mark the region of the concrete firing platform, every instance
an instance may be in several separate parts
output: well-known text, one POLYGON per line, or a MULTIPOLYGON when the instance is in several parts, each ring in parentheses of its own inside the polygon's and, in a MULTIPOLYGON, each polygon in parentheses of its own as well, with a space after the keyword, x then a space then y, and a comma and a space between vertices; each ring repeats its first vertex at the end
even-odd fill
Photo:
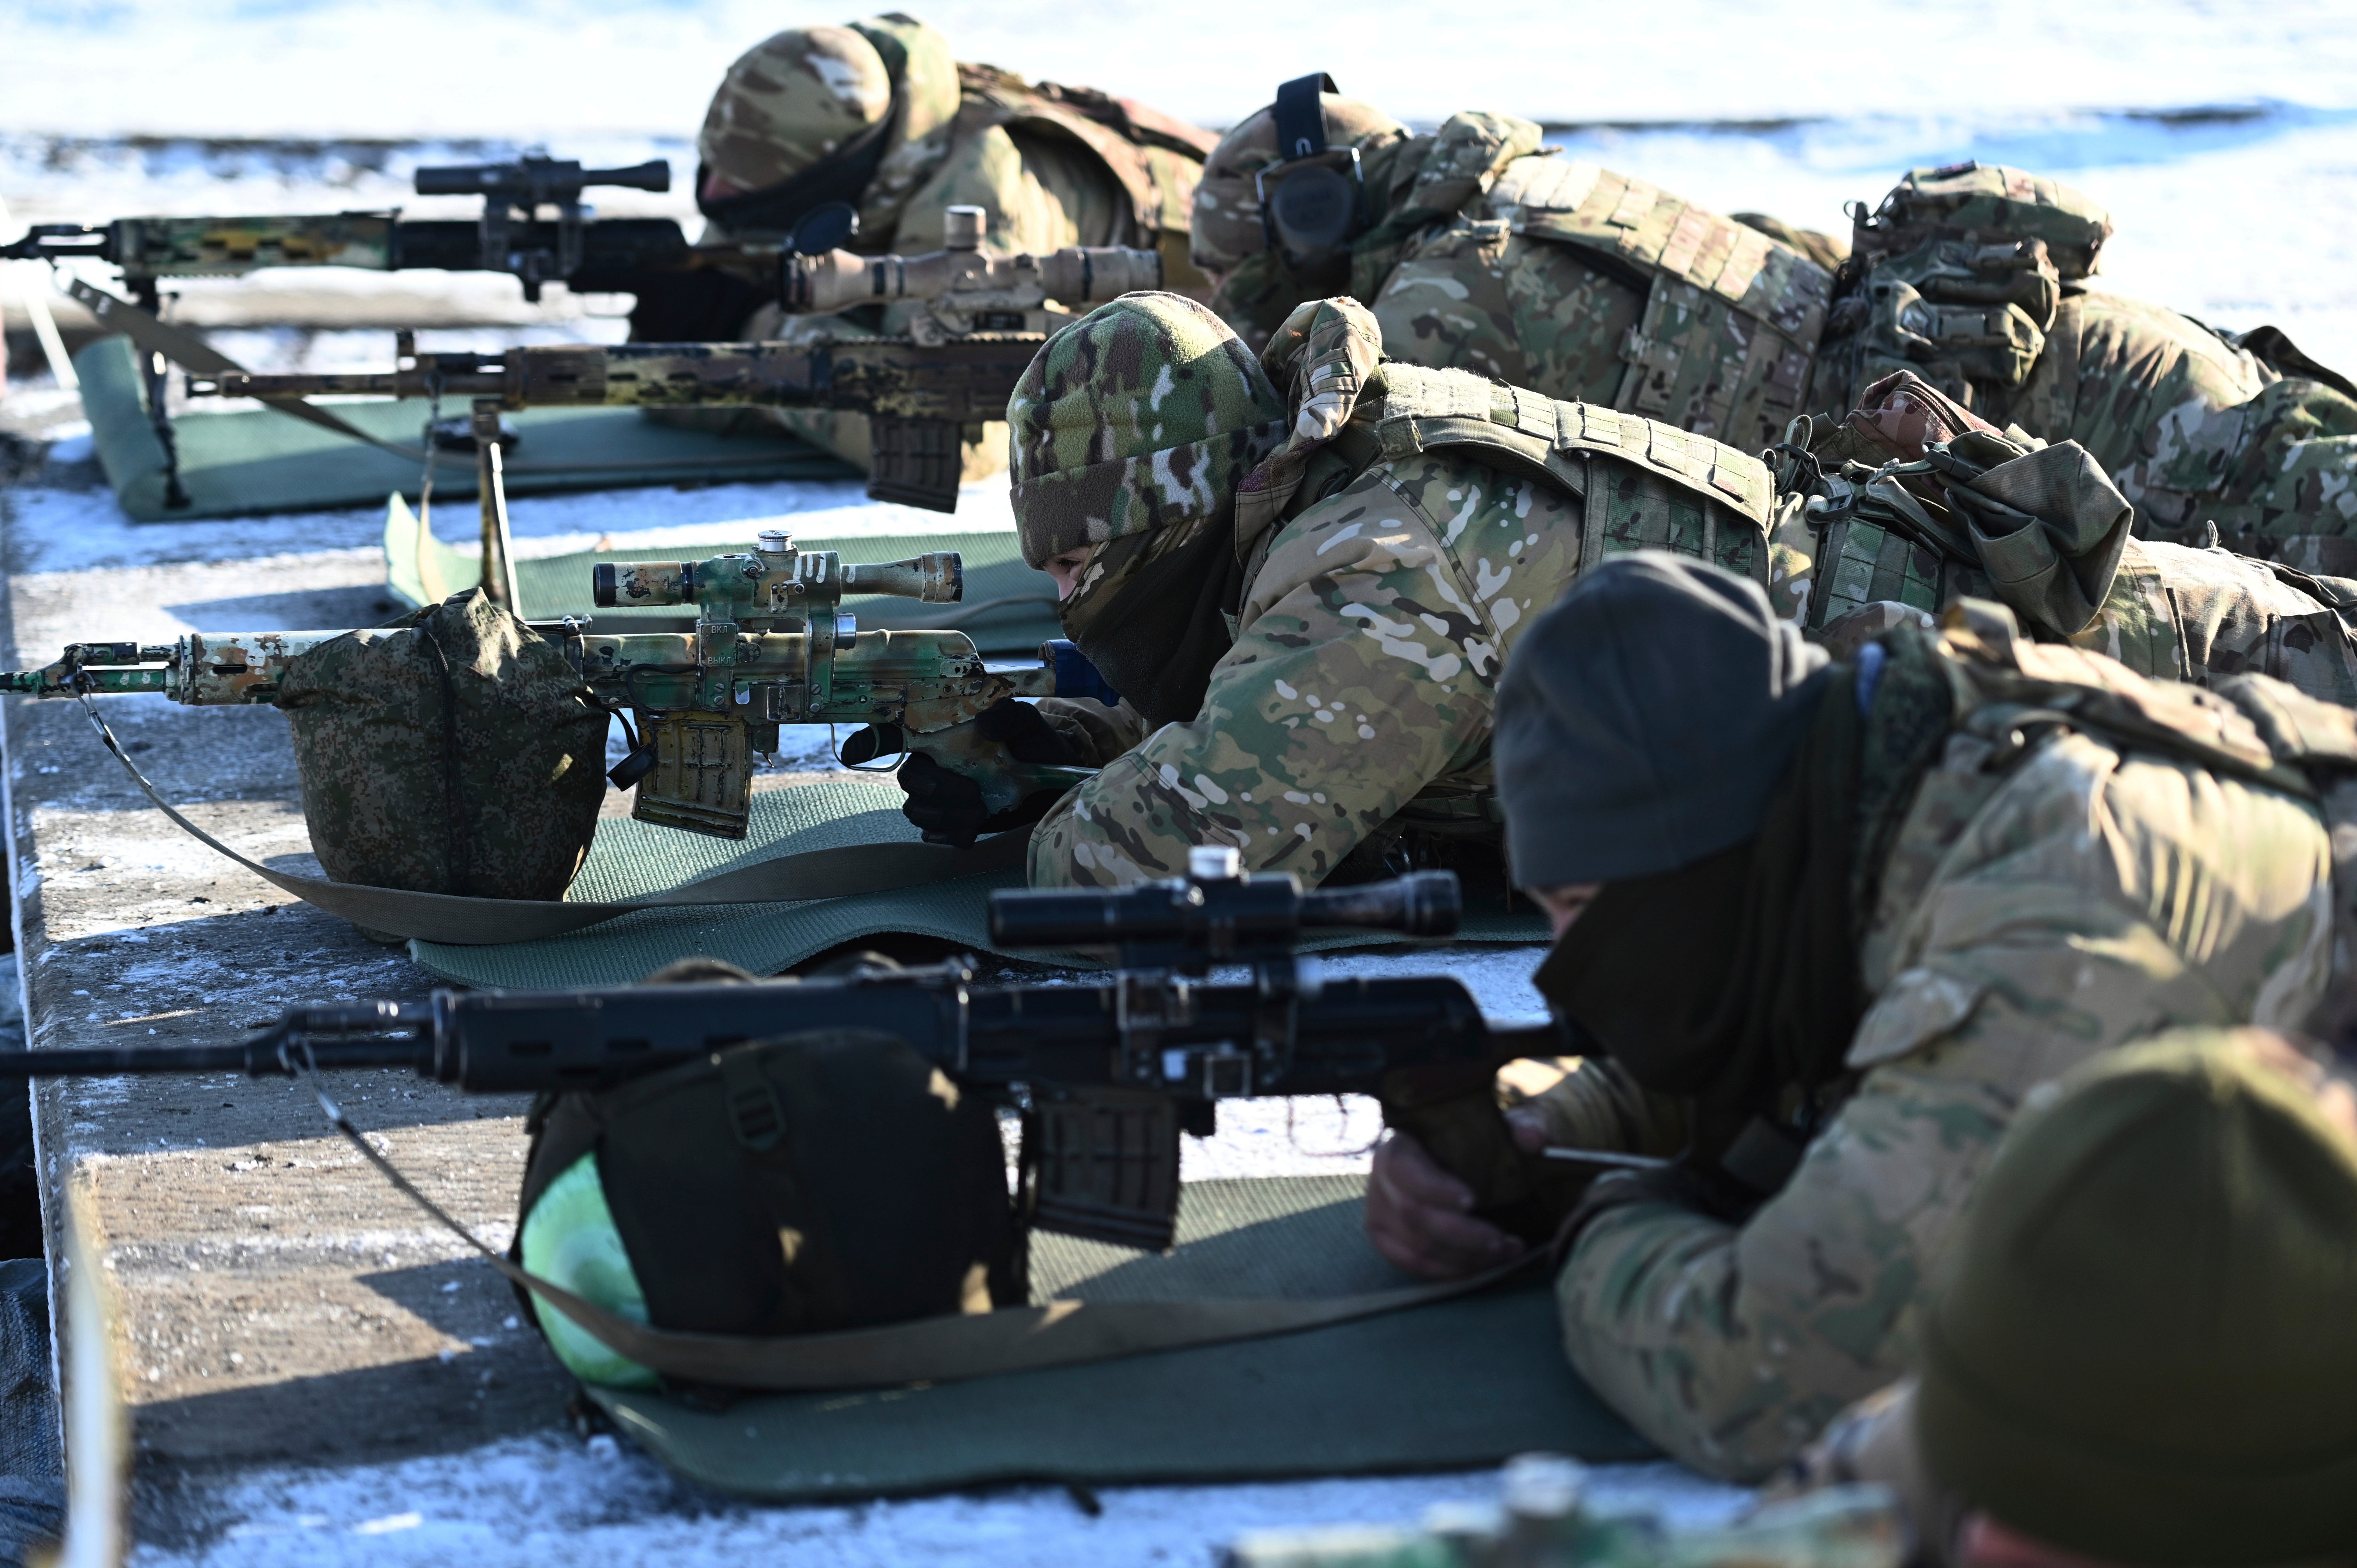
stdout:
MULTIPOLYGON (((393 1191, 333 1133, 305 1085, 215 1076, 40 1082, 35 1112, 45 1179, 84 1188, 118 1311, 118 1356, 134 1427, 135 1525, 142 1563, 384 1563, 739 1560, 747 1552, 857 1565, 932 1561, 1146 1563, 1191 1559, 1245 1527, 1415 1516, 1429 1501, 1486 1496, 1486 1478, 1439 1477, 1106 1492, 1090 1515, 1057 1487, 853 1508, 759 1509, 680 1484, 631 1446, 576 1432, 565 1412, 572 1388, 496 1274, 393 1191)), ((33 1047, 226 1043, 307 999, 424 997, 433 979, 406 959, 221 859, 149 806, 71 702, 6 699, 0 709, 16 926, 33 1047)), ((339 628, 385 619, 377 513, 137 527, 124 521, 83 463, 49 463, 0 493, 0 656, 28 667, 78 639, 168 640, 184 631, 339 628)), ((315 875, 284 717, 274 709, 200 709, 127 696, 100 708, 156 788, 210 832, 263 863, 315 875)), ((419 1185, 495 1248, 510 1240, 524 1150, 520 1099, 470 1099, 400 1072, 331 1074, 345 1109, 419 1185)), ((577 547, 584 534, 662 528, 679 536, 786 510, 814 532, 908 530, 913 514, 862 504, 854 486, 776 486, 527 499, 514 508, 522 550, 577 547)), ((1187 1147, 1189 1177, 1361 1169, 1378 1124, 1370 1106, 1315 1101, 1230 1107, 1219 1137, 1187 1147)), ((1707 1518, 1740 1497, 1664 1466, 1637 1466, 1606 1482, 1608 1495, 1707 1518)), ((1527 951, 1455 952, 1441 960, 1500 1014, 1531 1011, 1527 951)), ((1005 514, 986 492, 954 521, 968 528, 1005 514)), ((824 764, 810 747, 770 784, 824 764)), ((1372 953, 1339 960, 1346 971, 1399 962, 1372 953)))

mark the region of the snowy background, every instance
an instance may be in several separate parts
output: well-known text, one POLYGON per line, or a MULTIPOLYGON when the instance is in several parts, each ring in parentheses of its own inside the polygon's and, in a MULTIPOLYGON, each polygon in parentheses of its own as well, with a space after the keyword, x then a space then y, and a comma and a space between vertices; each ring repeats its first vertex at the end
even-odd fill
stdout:
MULTIPOLYGON (((1410 4, 1258 9, 1249 35, 1218 11, 1129 1, 954 0, 919 7, 965 59, 1122 91, 1213 127, 1250 113, 1282 79, 1324 68, 1348 91, 1424 127, 1463 107, 1502 109, 1546 122, 1578 153, 1725 211, 1749 209, 1839 231, 1846 201, 1874 202, 1906 167, 1977 156, 2061 177, 2109 206, 2119 227, 2098 281, 2238 330, 2273 321, 2324 362, 2357 370, 2357 4, 2094 0, 1937 6, 1910 0, 1725 0, 1637 5, 1499 0, 1458 22, 1410 4)), ((606 166, 665 156, 683 188, 705 100, 726 61, 774 28, 849 14, 726 0, 508 0, 496 9, 448 0, 48 0, 0 7, 0 188, 9 240, 28 221, 403 207, 415 216, 464 216, 467 204, 408 196, 410 168, 539 149, 606 166)), ((1098 1518, 1054 1490, 853 1509, 752 1509, 686 1490, 627 1448, 551 1434, 462 1456, 350 1471, 253 1475, 210 1498, 213 1530, 143 1551, 142 1562, 716 1562, 785 1556, 808 1563, 1205 1563, 1209 1547, 1247 1526, 1411 1518, 1432 1500, 1487 1495, 1486 1477, 1107 1492, 1098 1518)), ((834 532, 898 531, 909 515, 872 515, 853 487, 737 487, 522 500, 515 517, 527 551, 657 528, 741 539, 746 518, 825 512, 834 532)), ((622 336, 619 299, 565 299, 527 311, 509 279, 306 274, 303 298, 342 291, 448 325, 426 347, 622 336)), ((17 490, 13 525, 45 572, 251 556, 242 524, 135 528, 84 479, 17 490)), ((383 331, 221 330, 219 346, 256 368, 387 363, 383 331)), ((54 436, 52 475, 88 462, 72 407, 36 372, 0 403, 0 424, 54 436)), ((1736 1498, 1657 1466, 1612 1476, 1607 1496, 1705 1519, 1736 1498)), ((284 520, 275 535, 317 553, 369 551, 382 514, 369 510, 284 520)), ((191 318, 268 296, 268 277, 180 286, 191 318)), ((597 196, 606 214, 694 216, 685 189, 597 196)), ((1472 979, 1493 1011, 1523 1012, 1531 1001, 1517 974, 1492 960, 1472 979)), ((22 290, 48 286, 41 268, 0 264, 0 302, 19 327, 22 290)), ((1006 525, 1004 493, 969 495, 958 526, 1006 525)), ((1357 1129, 1319 1127, 1316 1146, 1342 1147, 1357 1129)))

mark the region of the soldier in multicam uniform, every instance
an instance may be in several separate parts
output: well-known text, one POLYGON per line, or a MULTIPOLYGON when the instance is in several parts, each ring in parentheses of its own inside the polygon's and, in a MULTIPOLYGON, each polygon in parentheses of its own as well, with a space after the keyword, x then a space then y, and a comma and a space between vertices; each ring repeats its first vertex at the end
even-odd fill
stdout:
MULTIPOLYGON (((1026 762, 1102 767, 1102 776, 1057 802, 1049 794, 985 816, 976 783, 920 756, 901 768, 910 817, 936 839, 959 843, 1039 819, 1030 865, 1039 883, 1105 886, 1178 873, 1193 843, 1234 843, 1254 865, 1298 871, 1313 881, 1423 863, 1493 872, 1497 834, 1486 751, 1492 694, 1504 652, 1582 566, 1627 549, 1665 545, 1763 579, 1764 467, 1730 449, 1620 413, 1389 361, 1369 313, 1348 298, 1312 303, 1278 328, 1259 363, 1210 316, 1167 296, 1132 295, 1060 333, 1040 352, 1014 397, 1016 514, 1027 558, 1061 582, 1065 629, 1127 700, 1112 714, 1092 702, 1004 703, 976 723, 1026 762)), ((2357 702, 2356 583, 2300 578, 2258 562, 2130 540, 2131 508, 2075 446, 2028 450, 1982 429, 1938 427, 1902 387, 1847 424, 1824 450, 1921 453, 1934 433, 1987 466, 1943 491, 1980 553, 1938 579, 1934 608, 1966 592, 2005 600, 2035 637, 2117 653, 2146 674, 2201 682, 2256 670, 2332 702, 2357 702)), ((1903 604, 1868 604, 1827 633, 1851 641, 1921 616, 1903 604)))
MULTIPOLYGON (((2350 715, 2258 676, 2222 682, 2219 693, 2144 680, 2098 654, 2022 640, 2001 606, 1966 606, 1965 625, 1937 633, 1902 626, 1836 665, 1775 617, 1759 587, 1687 561, 1646 553, 1587 572, 1521 642, 1499 693, 1495 753, 1514 877, 1552 911, 1561 935, 1535 980, 1558 1016, 1586 1034, 1591 1058, 1516 1112, 1519 1138, 1678 1156, 1664 1169, 1599 1178, 1565 1223, 1557 1290, 1569 1359, 1598 1392, 1677 1458, 1716 1476, 1756 1479, 1792 1457, 1845 1405, 1903 1375, 1918 1359, 1927 1274, 2013 1114, 2038 1085, 2119 1047, 2176 1025, 2298 1026, 2324 989, 2334 945, 2331 842, 2301 763, 2319 736, 2357 759, 2350 715)), ((1370 1236, 1402 1267, 1444 1275, 1503 1261, 1524 1244, 1469 1213, 1471 1193, 1410 1142, 1395 1138, 1379 1153, 1367 1202, 1370 1236)))
POLYGON ((1851 245, 1753 213, 1723 220, 1650 184, 1542 150, 1539 126, 1504 115, 1463 113, 1423 136, 1305 78, 1230 133, 1213 151, 1196 192, 1194 257, 1221 285, 1213 306, 1250 338, 1304 299, 1345 289, 1370 303, 1394 356, 1423 365, 1469 369, 1559 397, 1607 403, 1755 450, 1780 439, 1792 415, 1846 412, 1892 371, 1908 367, 1988 421, 2050 442, 2078 441, 2140 510, 2143 535, 2201 545, 2213 523, 2228 547, 2334 575, 2357 575, 2357 387, 2308 359, 2276 328, 2227 336, 2165 307, 2089 288, 2109 216, 2069 187, 1993 165, 1911 171, 1872 214, 1859 211, 1851 245), (1330 181, 1351 201, 1297 204, 1308 215, 1344 214, 1320 229, 1285 223, 1288 185, 1330 181))
MULTIPOLYGON (((1767 472, 1756 458, 1662 425, 1510 389, 1469 374, 1382 364, 1374 324, 1354 301, 1317 301, 1294 314, 1257 360, 1210 310, 1173 295, 1129 295, 1060 332, 1037 357, 1014 394, 1014 510, 1026 558, 1071 584, 1060 613, 1067 631, 1135 711, 1145 737, 1115 756, 1069 732, 1070 751, 1036 758, 1103 765, 1101 773, 1055 803, 1031 837, 1030 878, 1039 886, 1117 886, 1182 872, 1192 845, 1234 845, 1251 867, 1297 871, 1315 885, 1357 857, 1371 868, 1499 832, 1488 804, 1488 740, 1496 682, 1513 642, 1579 569, 1610 551, 1652 545, 1688 552, 1764 581, 1767 472)), ((937 832, 978 823, 971 785, 913 759, 902 774, 912 818, 937 832)), ((1064 715, 1009 703, 984 724, 1055 727, 1064 715)))
MULTIPOLYGON (((1212 135, 1138 103, 1089 89, 1031 82, 993 67, 958 63, 939 31, 898 12, 842 26, 788 28, 755 46, 728 68, 698 136, 697 203, 709 221, 705 242, 781 239, 810 210, 838 200, 856 209, 860 227, 847 248, 870 253, 940 251, 947 205, 979 205, 987 216, 985 249, 1042 255, 1068 245, 1120 245, 1161 251, 1168 287, 1202 285, 1186 258, 1193 188, 1212 135)), ((633 336, 647 341, 780 340, 900 331, 914 306, 881 306, 835 317, 781 317, 772 276, 737 278, 706 270, 643 300, 632 318, 633 336)), ((776 418, 864 467, 869 452, 864 415, 780 410, 776 418)), ((977 426, 965 442, 969 477, 1004 467, 1004 432, 977 426)))
POLYGON ((2276 328, 2227 335, 2170 309, 2090 286, 2113 222, 2103 209, 2071 187, 1996 165, 1911 170, 1872 213, 1857 207, 1852 255, 1839 273, 1810 399, 1819 412, 1852 407, 1868 384, 1908 367, 1985 419, 2050 441, 2076 440, 2140 511, 2140 534, 2190 543, 2206 542, 2212 525, 2230 549, 2287 557, 2307 569, 2351 575, 2357 563, 2357 386, 2309 359, 2276 328))
POLYGON ((1425 367, 1467 370, 1548 395, 1632 412, 1755 452, 1781 437, 1790 419, 1803 413, 1812 352, 1824 326, 1841 242, 1755 216, 1722 219, 1647 183, 1542 150, 1542 127, 1507 114, 1457 113, 1431 134, 1415 134, 1373 106, 1333 92, 1330 80, 1313 76, 1284 85, 1275 102, 1241 122, 1215 147, 1196 188, 1192 242, 1195 263, 1220 282, 1211 305, 1249 342, 1258 343, 1302 301, 1344 292, 1369 304, 1392 357, 1425 367))

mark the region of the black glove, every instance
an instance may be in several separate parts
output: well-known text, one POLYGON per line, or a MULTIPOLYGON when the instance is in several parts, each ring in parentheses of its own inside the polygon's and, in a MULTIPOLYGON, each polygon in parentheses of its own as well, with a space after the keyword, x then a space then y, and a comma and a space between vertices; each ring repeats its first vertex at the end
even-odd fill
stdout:
POLYGON ((974 721, 982 736, 1005 745, 1016 760, 1035 765, 1075 766, 1082 762, 1068 740, 1052 726, 1034 704, 1008 697, 985 710, 974 721))
POLYGON ((1034 791, 1011 809, 995 813, 987 812, 980 783, 969 777, 937 762, 925 753, 915 753, 901 767, 897 778, 907 794, 903 806, 904 815, 922 831, 924 842, 966 847, 980 834, 1027 825, 1044 816, 1060 796, 1061 790, 1051 789, 1034 791))

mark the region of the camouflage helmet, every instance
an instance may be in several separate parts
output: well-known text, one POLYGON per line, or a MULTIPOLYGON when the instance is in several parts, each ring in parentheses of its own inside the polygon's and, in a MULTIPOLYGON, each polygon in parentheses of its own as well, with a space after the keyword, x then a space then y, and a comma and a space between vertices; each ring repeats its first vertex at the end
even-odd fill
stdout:
POLYGON ((868 39, 849 27, 821 26, 783 30, 758 44, 732 63, 711 101, 697 145, 705 171, 739 192, 763 189, 818 164, 858 134, 884 121, 892 111, 893 83, 886 62, 868 39))
POLYGON ((1224 322, 1192 299, 1167 293, 1133 293, 1103 306, 1052 336, 1028 367, 1010 399, 1012 503, 1025 559, 1036 568, 1056 553, 1226 511, 1243 478, 1275 448, 1284 435, 1286 403, 1259 362, 1224 322))
MULTIPOLYGON (((767 190, 841 154, 865 134, 885 136, 874 183, 893 185, 900 199, 928 173, 946 148, 946 130, 959 105, 958 70, 944 38, 926 25, 897 13, 846 26, 791 28, 774 35, 736 59, 715 93, 697 140, 706 177, 715 177, 733 194, 767 190), (898 103, 899 120, 886 129, 898 103)), ((869 202, 860 200, 865 223, 869 202)))
MULTIPOLYGON (((1196 188, 1191 222, 1191 257, 1197 267, 1214 273, 1226 272, 1267 249, 1254 176, 1278 161, 1274 104, 1262 108, 1232 128, 1211 151, 1196 188)), ((1334 147, 1355 146, 1363 154, 1410 136, 1409 129, 1371 104, 1335 93, 1319 93, 1328 142, 1334 147)))

